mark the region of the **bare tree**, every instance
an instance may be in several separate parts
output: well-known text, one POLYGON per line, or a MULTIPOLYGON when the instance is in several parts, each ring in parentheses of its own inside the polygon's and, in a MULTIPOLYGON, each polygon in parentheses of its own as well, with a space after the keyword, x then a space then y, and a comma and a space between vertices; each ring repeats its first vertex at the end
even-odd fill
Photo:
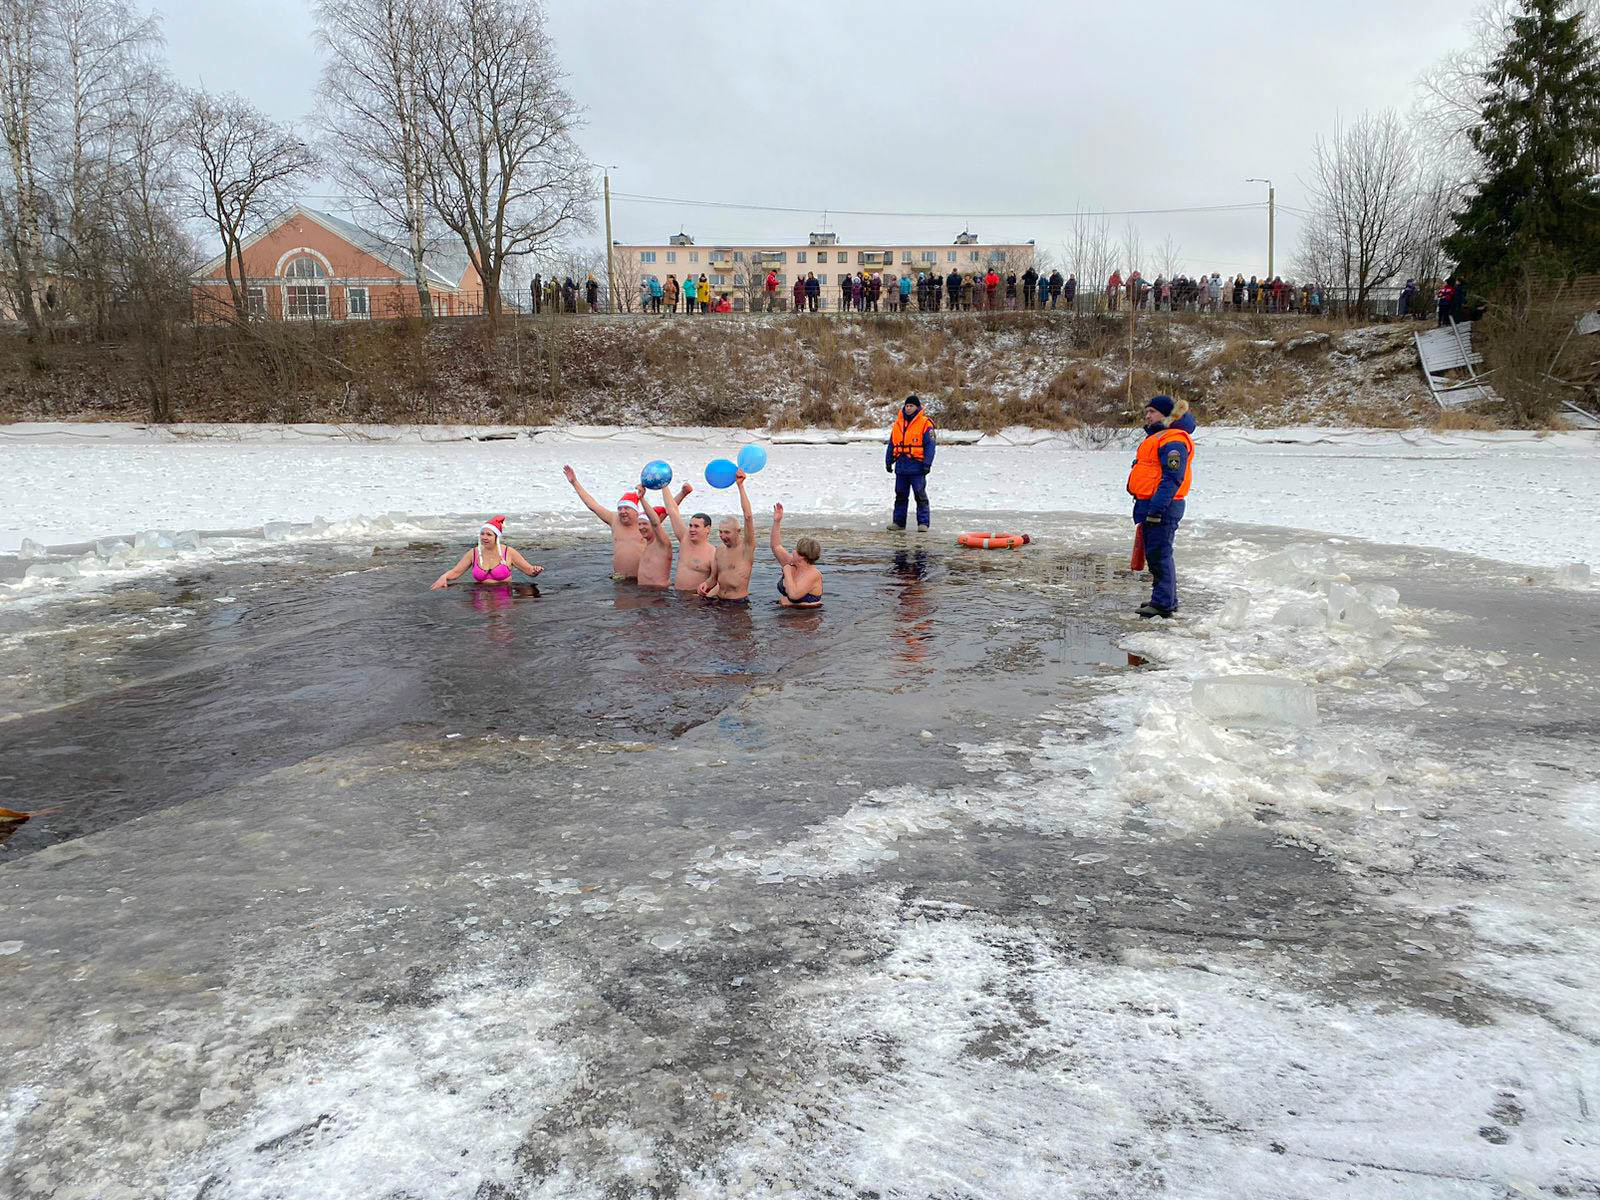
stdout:
POLYGON ((1120 243, 1120 253, 1126 264, 1125 277, 1143 271, 1145 255, 1141 231, 1131 218, 1126 221, 1120 243))
POLYGON ((132 89, 155 69, 150 53, 161 44, 156 18, 140 14, 125 0, 52 0, 48 20, 56 72, 60 83, 50 168, 53 202, 49 207, 50 231, 64 299, 103 334, 112 286, 115 222, 112 215, 130 140, 128 98, 132 89))
POLYGON ((48 98, 47 12, 45 0, 0 0, 0 138, 5 141, 7 174, 0 178, 0 232, 12 270, 10 290, 31 334, 37 335, 43 328, 36 300, 37 276, 43 266, 42 195, 39 146, 48 98))
POLYGON ((163 73, 151 71, 135 79, 123 96, 124 153, 116 172, 117 185, 108 213, 116 241, 121 287, 128 303, 131 324, 141 350, 141 371, 152 420, 162 422, 174 419, 171 385, 175 332, 189 313, 192 275, 199 256, 179 217, 183 183, 180 158, 182 151, 181 130, 184 117, 182 94, 163 73))
POLYGON ((430 0, 421 39, 420 89, 426 116, 424 140, 428 196, 440 219, 461 241, 482 281, 489 318, 499 318, 499 279, 508 258, 547 249, 572 228, 589 224, 592 198, 592 172, 572 137, 578 118, 578 107, 563 88, 540 10, 534 0, 430 0))
POLYGON ((1117 252, 1108 218, 1103 215, 1093 217, 1080 213, 1074 220, 1069 242, 1064 248, 1069 272, 1078 278, 1077 304, 1092 309, 1097 297, 1103 295, 1107 280, 1116 266, 1117 252))
POLYGON ((424 114, 421 80, 425 0, 316 0, 317 37, 327 56, 319 92, 327 105, 319 111, 318 126, 333 175, 341 185, 380 212, 384 223, 410 246, 419 309, 424 320, 432 319, 433 307, 424 263, 429 241, 423 137, 424 114))
POLYGON ((288 201, 293 187, 309 173, 317 161, 310 148, 287 126, 276 122, 235 94, 216 95, 197 90, 187 96, 185 136, 192 159, 190 197, 194 212, 216 227, 223 245, 224 269, 235 314, 240 321, 248 318, 248 282, 243 255, 243 242, 253 229, 288 201))
POLYGON ((1178 275, 1182 266, 1182 247, 1170 233, 1165 237, 1156 250, 1158 268, 1161 275, 1169 281, 1178 275))
POLYGON ((1340 285, 1358 312, 1364 312, 1371 290, 1395 277, 1416 245, 1416 219, 1420 208, 1418 162, 1411 136, 1393 110, 1361 116, 1350 128, 1338 128, 1331 138, 1318 138, 1313 146, 1315 173, 1310 186, 1312 215, 1306 223, 1301 258, 1301 268, 1314 268, 1328 283, 1340 285))

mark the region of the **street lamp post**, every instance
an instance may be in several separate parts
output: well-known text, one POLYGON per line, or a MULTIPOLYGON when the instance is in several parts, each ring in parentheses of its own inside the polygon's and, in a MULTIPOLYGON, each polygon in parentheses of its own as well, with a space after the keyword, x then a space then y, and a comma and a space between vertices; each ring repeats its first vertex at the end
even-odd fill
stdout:
POLYGON ((603 175, 605 232, 607 259, 607 312, 613 315, 616 311, 616 301, 611 213, 611 201, 609 177, 608 169, 603 175))
POLYGON ((1245 182, 1259 182, 1267 184, 1269 191, 1268 201, 1269 215, 1268 242, 1268 260, 1267 277, 1270 281, 1274 276, 1275 205, 1275 189, 1270 179, 1251 177, 1245 182))

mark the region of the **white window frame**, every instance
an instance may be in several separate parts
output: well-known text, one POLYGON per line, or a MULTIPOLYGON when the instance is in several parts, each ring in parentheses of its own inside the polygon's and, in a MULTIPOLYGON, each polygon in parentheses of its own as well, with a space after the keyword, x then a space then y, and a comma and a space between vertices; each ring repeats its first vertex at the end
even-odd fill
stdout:
POLYGON ((324 283, 308 283, 286 284, 283 289, 283 304, 285 320, 327 320, 329 315, 328 304, 328 286, 324 283), (302 299, 320 299, 320 304, 312 306, 313 311, 301 311, 307 306, 296 303, 296 293, 303 293, 302 299))
POLYGON ((640 262, 646 264, 652 264, 656 262, 656 251, 640 251, 640 262))
POLYGON ((252 318, 264 319, 267 315, 266 302, 266 289, 262 287, 249 287, 246 289, 247 295, 247 315, 252 318))
POLYGON ((370 289, 364 285, 355 287, 346 287, 345 291, 346 305, 346 318, 354 320, 371 320, 370 289), (355 306, 352 302, 352 298, 359 293, 360 299, 360 311, 357 313, 355 306))
POLYGON ((676 263, 676 252, 670 250, 666 252, 666 257, 665 261, 670 264, 676 263))

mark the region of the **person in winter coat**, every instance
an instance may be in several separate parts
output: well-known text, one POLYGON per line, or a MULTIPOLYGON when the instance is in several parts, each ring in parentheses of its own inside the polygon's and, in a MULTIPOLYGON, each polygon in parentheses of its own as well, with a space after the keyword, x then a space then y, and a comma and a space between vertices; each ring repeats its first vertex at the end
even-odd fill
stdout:
POLYGON ((711 286, 705 274, 701 272, 696 283, 696 297, 699 312, 705 313, 710 311, 712 295, 711 286))
POLYGON ((957 271, 952 270, 945 280, 948 306, 952 311, 958 307, 962 289, 962 278, 957 271))
POLYGON ((577 312, 577 286, 572 277, 568 275, 563 282, 563 295, 566 311, 573 314, 577 312))
POLYGON ((882 281, 879 275, 875 274, 862 281, 865 285, 866 297, 865 309, 875 312, 879 311, 879 304, 882 288, 882 281))
POLYGON ((541 312, 543 286, 542 273, 536 273, 530 286, 530 298, 533 315, 537 315, 541 312))
POLYGON ((983 284, 985 296, 985 306, 991 310, 996 307, 999 296, 1000 276, 992 267, 983 278, 983 284))
POLYGON ((805 280, 798 275, 791 289, 794 313, 801 313, 805 307, 805 280))
POLYGON ((1114 270, 1108 281, 1106 292, 1108 310, 1113 312, 1118 310, 1123 279, 1119 270, 1114 270))
POLYGON ((1144 440, 1140 443, 1128 478, 1127 491, 1134 498, 1133 519, 1142 537, 1145 557, 1153 580, 1152 599, 1137 610, 1140 617, 1171 617, 1179 605, 1174 554, 1175 535, 1183 517, 1192 480, 1195 422, 1186 402, 1160 394, 1151 399, 1144 413, 1144 440))
POLYGON ((698 284, 693 274, 686 276, 682 286, 686 314, 695 312, 700 299, 698 284))
MULTIPOLYGON (((1070 274, 1061 289, 1062 297, 1068 309, 1074 308, 1078 284, 1074 274, 1070 274)), ((1055 280, 1060 278, 1058 271, 1052 281, 1052 292, 1055 292, 1055 280)), ((1054 306, 1054 294, 1051 301, 1054 306)))
POLYGON ((814 313, 818 311, 820 300, 820 283, 815 277, 814 273, 808 272, 804 284, 807 307, 809 311, 814 313))
POLYGON ((658 277, 652 275, 648 281, 650 298, 650 311, 657 313, 662 312, 662 301, 664 290, 658 277))
POLYGON ((776 297, 778 289, 778 281, 776 272, 769 269, 765 281, 766 305, 766 311, 771 312, 776 309, 776 297))
POLYGON ((1005 281, 1005 288, 1006 308, 1011 309, 1017 308, 1017 277, 1015 272, 1008 272, 1005 281))
POLYGON ((599 287, 598 283, 591 273, 585 282, 585 293, 588 310, 592 313, 598 311, 599 287))
POLYGON ((640 281, 640 309, 641 313, 646 313, 650 311, 651 307, 651 299, 652 293, 649 278, 640 281))
POLYGON ((932 520, 926 489, 926 478, 933 465, 936 447, 935 427, 924 412, 919 396, 908 395, 891 428, 886 449, 886 470, 895 475, 895 498, 891 530, 905 530, 910 496, 914 492, 917 508, 917 527, 919 532, 927 531, 932 520))
POLYGON ((666 305, 669 311, 676 313, 681 293, 681 286, 675 275, 669 273, 664 288, 664 294, 666 305))
POLYGON ((912 282, 909 274, 902 274, 898 279, 899 311, 908 311, 912 282))
POLYGON ((851 309, 853 304, 853 296, 854 280, 850 274, 846 273, 840 275, 839 283, 840 293, 840 311, 847 311, 851 309))
MULTIPOLYGON (((1038 291, 1039 273, 1031 266, 1024 272, 1021 281, 1024 307, 1030 309, 1034 307, 1038 291)), ((1047 286, 1045 291, 1047 295, 1047 286)))
MULTIPOLYGON (((1037 297, 1038 307, 1042 310, 1050 303, 1052 280, 1050 276, 1040 274, 1037 279, 1037 297)), ((1059 274, 1055 277, 1059 280, 1059 274)))

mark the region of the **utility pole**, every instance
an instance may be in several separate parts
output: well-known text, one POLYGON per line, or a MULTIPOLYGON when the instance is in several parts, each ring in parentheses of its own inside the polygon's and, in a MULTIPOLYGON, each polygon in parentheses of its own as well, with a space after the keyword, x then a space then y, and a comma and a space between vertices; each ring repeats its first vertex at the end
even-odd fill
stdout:
POLYGON ((611 204, 609 182, 609 174, 605 172, 603 176, 604 186, 604 203, 605 233, 607 253, 607 314, 614 314, 616 301, 611 213, 611 204))
POLYGON ((1262 178, 1249 178, 1245 182, 1259 182, 1267 184, 1269 191, 1268 201, 1269 217, 1268 240, 1268 258, 1267 277, 1269 281, 1274 277, 1275 207, 1275 189, 1271 180, 1262 178))

